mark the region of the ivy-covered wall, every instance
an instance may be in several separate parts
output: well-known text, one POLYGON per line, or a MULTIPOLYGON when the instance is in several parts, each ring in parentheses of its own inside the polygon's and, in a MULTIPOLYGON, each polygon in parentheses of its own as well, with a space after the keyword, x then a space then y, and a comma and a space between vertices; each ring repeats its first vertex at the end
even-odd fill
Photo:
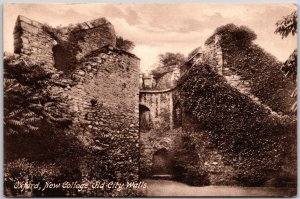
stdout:
MULTIPOLYGON (((261 108, 267 110, 269 117, 274 118, 263 125, 272 127, 261 131, 272 132, 268 137, 262 138, 269 140, 264 142, 270 148, 269 152, 265 153, 264 161, 255 160, 251 157, 254 153, 245 158, 239 156, 233 159, 237 162, 246 160, 249 161, 238 169, 234 168, 239 174, 236 179, 248 181, 248 184, 253 184, 258 183, 259 176, 264 176, 258 172, 261 168, 261 164, 269 164, 269 170, 264 173, 265 174, 277 168, 278 173, 274 174, 272 178, 282 178, 279 182, 284 184, 286 179, 283 180, 282 175, 295 177, 296 173, 296 119, 290 109, 293 103, 293 99, 291 95, 297 83, 291 79, 286 78, 281 70, 282 63, 273 56, 257 45, 252 42, 256 39, 256 34, 251 30, 244 26, 237 26, 233 24, 227 24, 216 29, 215 33, 206 40, 206 50, 201 59, 194 60, 194 64, 205 68, 204 63, 209 64, 211 69, 224 78, 224 83, 236 89, 242 96, 244 95, 261 108), (256 172, 254 168, 242 174, 239 172, 251 164, 256 164, 256 172), (274 153, 277 161, 272 162, 267 159, 273 156, 266 155, 274 153), (269 163, 262 163, 265 161, 269 163)), ((259 116, 257 116, 256 121, 253 122, 249 130, 255 134, 259 131, 257 127, 261 125, 257 123, 259 116)), ((232 122, 238 128, 241 124, 241 120, 232 115, 232 122)), ((241 140, 248 139, 252 144, 244 146, 245 148, 254 146, 252 138, 252 134, 250 138, 241 138, 241 140)), ((235 107, 226 105, 227 101, 222 105, 229 110, 235 107)), ((205 72, 198 68, 198 75, 205 72)), ((228 116, 229 112, 226 112, 223 121, 228 116)), ((250 120, 245 111, 242 111, 246 117, 250 120)), ((221 115, 221 109, 215 113, 221 115)), ((221 123, 217 122, 213 126, 217 126, 221 123)), ((244 142, 246 141, 241 141, 241 150, 244 142)), ((227 123, 226 127, 230 126, 231 122, 227 123)), ((263 123, 267 121, 259 120, 263 123)), ((240 103, 240 100, 235 103, 240 103)), ((214 117, 216 122, 217 117, 214 117)), ((214 101, 209 104, 212 105, 214 101)), ((221 140, 219 136, 216 137, 221 140)))
MULTIPOLYGON (((228 24, 218 28, 212 36, 207 39, 206 43, 207 49, 215 49, 210 52, 219 51, 222 56, 222 72, 225 77, 227 71, 239 76, 239 82, 247 81, 248 85, 250 88, 250 93, 257 97, 264 104, 268 106, 273 110, 277 112, 281 112, 284 114, 290 114, 290 108, 293 103, 293 99, 290 97, 297 83, 284 77, 284 74, 281 70, 282 63, 269 53, 253 42, 256 38, 256 34, 248 28, 243 26, 237 26, 233 24, 228 24), (219 47, 216 47, 216 42, 219 47)), ((212 57, 216 57, 216 55, 209 53, 212 57)))
POLYGON ((188 72, 184 74, 179 83, 180 87, 179 90, 186 120, 189 120, 183 122, 183 130, 199 148, 195 152, 200 154, 199 163, 205 172, 207 172, 211 181, 210 183, 229 182, 233 180, 244 185, 259 186, 267 180, 277 176, 283 171, 283 167, 290 163, 295 164, 295 160, 288 162, 285 161, 286 149, 290 148, 291 139, 293 134, 293 120, 287 116, 282 118, 272 114, 271 111, 258 104, 249 97, 229 85, 224 77, 218 74, 213 67, 203 63, 192 66, 188 72), (219 165, 223 172, 219 175, 215 175, 219 165), (225 167, 230 171, 234 171, 234 177, 226 174, 230 174, 225 167), (215 159, 220 155, 222 156, 215 161, 209 162, 211 159, 215 159))

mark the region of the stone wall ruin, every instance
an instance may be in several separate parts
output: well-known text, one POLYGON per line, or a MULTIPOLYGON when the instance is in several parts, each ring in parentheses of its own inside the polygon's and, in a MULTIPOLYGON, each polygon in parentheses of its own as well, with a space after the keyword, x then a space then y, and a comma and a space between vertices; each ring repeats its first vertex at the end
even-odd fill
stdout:
MULTIPOLYGON (((159 158, 165 158, 167 163, 172 161, 172 156, 181 144, 182 135, 196 130, 196 122, 181 109, 180 96, 177 91, 174 71, 178 74, 178 70, 173 70, 157 81, 158 88, 154 88, 153 76, 146 76, 140 75, 139 68, 140 61, 135 55, 116 48, 116 37, 113 25, 104 18, 81 23, 75 26, 60 29, 61 38, 57 38, 45 29, 44 25, 20 15, 17 20, 14 32, 14 53, 29 57, 42 65, 46 65, 54 71, 53 79, 57 83, 52 89, 63 94, 67 98, 75 114, 74 123, 72 129, 82 143, 92 151, 102 155, 97 156, 103 167, 99 168, 101 172, 111 174, 115 180, 136 180, 140 177, 152 177, 152 175, 161 174, 155 165, 159 158), (68 52, 74 59, 74 67, 70 70, 65 71, 70 60, 64 59, 68 52), (67 46, 76 46, 70 50, 67 46), (165 85, 171 85, 170 89, 165 85)), ((256 103, 261 103, 251 92, 251 82, 244 80, 224 64, 223 53, 216 36, 213 42, 205 47, 205 51, 200 52, 191 58, 192 65, 204 61, 212 65, 217 73, 225 78, 229 85, 237 89, 241 94, 249 96, 256 103)), ((200 159, 199 166, 203 171, 207 172, 210 184, 222 184, 235 173, 230 166, 225 164, 217 150, 209 146, 204 132, 198 132, 203 139, 198 155, 200 159)), ((164 168, 166 173, 172 175, 168 169, 164 168)), ((189 68, 183 68, 181 75, 189 68)), ((83 162, 82 167, 89 167, 83 162)))
MULTIPOLYGON (((97 170, 101 173, 108 175, 110 179, 121 180, 137 180, 139 169, 139 65, 139 58, 132 54, 116 48, 116 37, 113 26, 104 18, 97 19, 79 24, 73 27, 62 28, 58 31, 63 34, 58 38, 51 31, 55 32, 57 29, 45 29, 45 25, 22 16, 17 18, 14 34, 14 52, 23 56, 27 56, 38 64, 45 65, 52 69, 53 73, 52 78, 56 85, 51 88, 53 92, 61 93, 64 97, 68 98, 68 103, 70 104, 75 115, 71 132, 75 133, 79 140, 93 153, 99 154, 97 160, 101 165, 97 170), (68 56, 64 53, 69 53, 76 58, 73 68, 67 74, 64 70, 69 60, 64 60, 63 56, 68 56), (66 46, 76 46, 75 51, 69 50, 66 46), (54 63, 58 61, 61 64, 54 63)), ((87 168, 91 165, 85 163, 84 156, 80 167, 87 168)))

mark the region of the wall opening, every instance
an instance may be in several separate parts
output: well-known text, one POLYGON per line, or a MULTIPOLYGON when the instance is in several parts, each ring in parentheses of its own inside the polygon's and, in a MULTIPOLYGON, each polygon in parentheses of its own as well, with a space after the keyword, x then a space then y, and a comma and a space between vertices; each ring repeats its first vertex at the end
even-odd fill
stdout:
POLYGON ((67 61, 69 60, 67 60, 64 48, 60 45, 59 44, 55 46, 54 46, 52 50, 53 50, 53 54, 55 65, 54 63, 55 68, 57 68, 59 70, 63 71, 65 70, 67 66, 67 61))
POLYGON ((76 57, 74 56, 74 52, 71 52, 70 47, 69 45, 65 45, 57 44, 52 49, 54 61, 54 67, 59 70, 60 70, 67 74, 71 73, 75 68, 77 61, 76 62, 76 57))
POLYGON ((174 115, 173 119, 174 121, 173 120, 174 124, 174 128, 177 128, 182 126, 182 111, 181 104, 178 102, 177 102, 174 107, 173 113, 174 115))
POLYGON ((140 105, 139 108, 139 118, 140 128, 140 132, 149 132, 147 131, 151 130, 152 124, 152 122, 150 110, 149 108, 143 105, 140 105))
POLYGON ((161 149, 160 149, 154 153, 152 161, 152 172, 153 176, 162 175, 171 175, 172 173, 171 159, 170 154, 168 150, 164 148, 163 148, 161 149))

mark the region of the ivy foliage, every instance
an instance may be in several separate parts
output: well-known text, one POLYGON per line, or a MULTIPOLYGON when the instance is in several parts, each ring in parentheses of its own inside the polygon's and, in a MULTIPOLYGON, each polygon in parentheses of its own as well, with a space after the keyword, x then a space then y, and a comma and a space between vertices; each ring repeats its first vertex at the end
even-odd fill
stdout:
POLYGON ((70 194, 74 196, 83 196, 75 189, 70 190, 59 187, 55 189, 51 188, 45 186, 47 182, 56 183, 62 183, 66 181, 81 181, 81 174, 79 171, 69 167, 69 171, 63 170, 62 171, 61 167, 66 165, 51 163, 47 163, 31 162, 25 158, 21 159, 17 159, 5 165, 4 170, 4 191, 6 196, 13 197, 22 197, 31 195, 33 197, 56 197, 69 196, 70 194), (45 190, 39 189, 16 189, 15 187, 18 182, 21 183, 36 184, 39 183, 40 187, 43 188, 45 187, 45 190))
POLYGON ((217 148, 223 155, 225 162, 233 166, 237 172, 236 178, 248 185, 258 185, 275 173, 280 171, 283 160, 284 151, 288 146, 288 141, 289 129, 286 122, 270 114, 270 112, 254 102, 247 96, 240 93, 235 89, 228 85, 223 77, 219 75, 207 64, 199 64, 193 66, 183 75, 178 84, 184 108, 186 114, 195 119, 198 130, 190 134, 193 140, 199 140, 199 132, 205 131, 214 148, 217 148))
POLYGON ((18 57, 13 55, 4 57, 4 126, 5 134, 37 133, 46 127, 50 129, 60 128, 61 129, 68 127, 71 123, 72 119, 72 115, 68 109, 68 106, 65 102, 65 100, 60 93, 51 92, 51 76, 53 73, 45 66, 36 64, 25 57, 18 57))
POLYGON ((237 26, 233 24, 227 24, 216 29, 215 33, 205 42, 209 43, 213 41, 218 37, 220 46, 221 46, 223 59, 223 67, 228 68, 234 71, 244 79, 251 81, 251 92, 261 100, 265 104, 272 108, 274 111, 281 112, 286 114, 290 113, 290 108, 294 100, 290 96, 294 89, 297 82, 293 81, 287 80, 281 70, 282 63, 277 60, 274 56, 268 53, 263 49, 252 42, 256 39, 256 34, 251 30, 244 26, 237 26))
POLYGON ((244 46, 250 45, 252 41, 256 39, 257 37, 256 33, 247 27, 245 26, 237 26, 233 24, 226 24, 228 25, 221 26, 216 29, 213 35, 208 38, 205 42, 206 45, 210 44, 213 42, 215 42, 215 36, 217 35, 221 37, 220 39, 222 42, 222 44, 229 44, 233 42, 234 42, 235 45, 244 46))
POLYGON ((195 186, 203 186, 211 184, 208 177, 208 173, 203 169, 199 163, 201 160, 199 157, 198 153, 194 153, 197 151, 197 152, 200 150, 196 147, 198 146, 195 137, 185 135, 183 136, 182 137, 182 141, 179 146, 175 151, 173 158, 173 167, 175 178, 176 180, 195 186))

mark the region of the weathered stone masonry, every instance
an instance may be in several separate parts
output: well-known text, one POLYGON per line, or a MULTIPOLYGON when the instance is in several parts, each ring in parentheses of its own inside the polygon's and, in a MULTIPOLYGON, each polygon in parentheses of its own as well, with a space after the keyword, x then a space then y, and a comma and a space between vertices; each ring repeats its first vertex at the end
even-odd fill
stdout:
MULTIPOLYGON (((78 24, 72 32, 72 35, 65 34, 62 39, 69 42, 68 37, 72 37, 70 41, 73 44, 78 46, 79 50, 76 55, 77 62, 71 74, 65 75, 61 68, 55 68, 55 62, 53 49, 60 44, 53 37, 43 30, 42 24, 21 16, 17 19, 14 35, 15 41, 15 52, 23 56, 28 56, 37 63, 51 67, 55 73, 52 77, 56 85, 51 88, 54 92, 59 92, 69 99, 69 102, 75 114, 73 125, 71 129, 87 148, 99 155, 99 160, 101 164, 97 171, 116 180, 137 180, 139 168, 139 58, 132 54, 115 48, 116 42, 116 36, 113 27, 106 19, 102 18, 91 21, 78 24)), ((84 165, 84 156, 81 167, 88 168, 92 165, 84 165)))
POLYGON ((47 34, 43 31, 41 23, 34 21, 22 16, 18 16, 15 26, 13 34, 14 34, 14 52, 24 56, 28 56, 36 61, 40 63, 42 62, 50 65, 54 65, 54 61, 52 48, 58 43, 47 34))
POLYGON ((69 39, 76 42, 80 49, 80 52, 78 52, 77 57, 79 59, 83 57, 93 51, 105 46, 109 45, 115 47, 116 45, 116 37, 114 28, 112 24, 104 18, 101 18, 94 20, 78 24, 78 25, 75 30, 73 30, 71 35, 68 36, 73 38, 69 39))
POLYGON ((139 59, 132 55, 122 52, 111 47, 104 47, 85 58, 73 75, 77 78, 80 83, 65 92, 69 97, 77 114, 77 119, 76 124, 82 127, 78 134, 84 143, 89 146, 93 150, 105 151, 107 155, 107 159, 114 162, 116 168, 112 168, 108 171, 115 171, 118 176, 129 177, 132 179, 137 179, 139 156, 139 125, 138 102, 138 94, 139 90, 138 85, 139 59))
POLYGON ((144 115, 149 114, 146 121, 140 122, 140 173, 142 177, 152 177, 154 175, 159 174, 155 170, 155 162, 153 162, 154 157, 156 153, 162 150, 165 150, 171 159, 173 153, 180 141, 181 132, 179 126, 174 126, 174 117, 175 115, 173 102, 175 97, 174 93, 174 89, 168 89, 166 90, 140 90, 140 106, 143 106, 147 108, 148 112, 140 109, 140 120, 144 118, 144 115), (148 123, 149 129, 142 129, 145 122, 148 123))
MULTIPOLYGON (((197 130, 197 122, 192 120, 191 116, 187 115, 181 107, 180 96, 176 88, 176 81, 169 84, 169 80, 175 80, 174 72, 165 75, 154 84, 153 77, 144 77, 139 74, 139 59, 134 55, 116 48, 116 36, 113 26, 104 18, 78 24, 71 32, 66 28, 61 29, 64 33, 61 39, 69 44, 79 47, 75 53, 76 63, 70 74, 66 74, 63 70, 66 63, 63 59, 65 55, 60 42, 44 30, 42 24, 21 16, 17 20, 14 32, 14 39, 15 53, 28 57, 38 63, 49 68, 54 72, 53 79, 56 85, 51 88, 55 92, 59 92, 69 99, 68 103, 70 104, 75 114, 73 126, 71 130, 89 150, 98 154, 97 159, 102 164, 98 169, 100 173, 111 175, 114 180, 137 180, 139 176, 146 177, 163 174, 173 174, 171 170, 165 168, 173 165, 168 165, 173 154, 180 146, 182 136, 197 130), (166 85, 172 85, 170 89, 166 85), (157 85, 156 89, 151 87, 157 85)), ((204 51, 199 52, 189 60, 192 65, 203 61, 203 57, 211 65, 215 67, 216 72, 224 77, 230 85, 238 90, 241 94, 248 95, 255 103, 260 103, 259 99, 251 94, 251 82, 242 79, 224 64, 222 51, 217 37, 214 42, 206 46, 204 51)), ((197 132, 203 138, 203 142, 198 152, 200 168, 207 173, 211 184, 223 184, 235 174, 231 167, 225 164, 217 150, 209 146, 206 136, 206 132, 197 132)), ((92 166, 83 161, 80 166, 84 168, 92 166)), ((179 72, 183 74, 188 67, 179 72)))
POLYGON ((152 129, 168 130, 173 128, 173 112, 172 114, 173 108, 173 89, 168 89, 164 90, 141 90, 140 93, 140 105, 147 107, 149 109, 151 117, 151 121, 149 121, 152 129))

